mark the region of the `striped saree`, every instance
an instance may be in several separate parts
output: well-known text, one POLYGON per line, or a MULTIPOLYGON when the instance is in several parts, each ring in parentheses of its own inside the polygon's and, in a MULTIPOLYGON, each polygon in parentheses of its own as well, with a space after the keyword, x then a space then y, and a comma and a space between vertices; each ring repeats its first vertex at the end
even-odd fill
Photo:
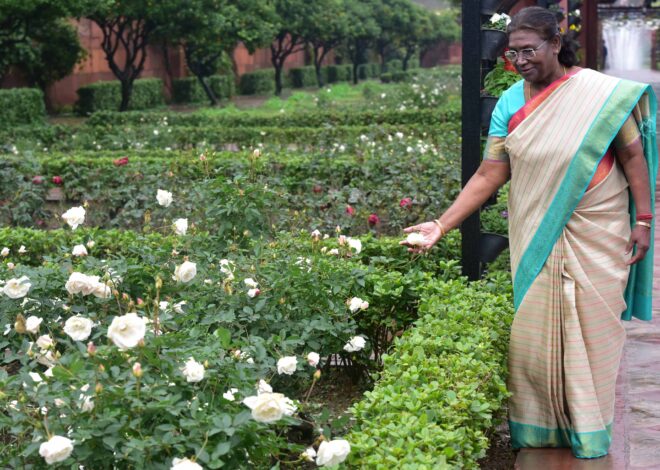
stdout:
POLYGON ((611 440, 616 378, 625 335, 620 319, 633 316, 650 320, 653 261, 653 246, 642 262, 630 267, 625 262, 632 256, 624 254, 635 211, 625 175, 617 161, 611 160, 605 171, 599 166, 624 122, 632 115, 639 128, 651 179, 651 195, 655 194, 655 176, 657 172, 657 150, 655 136, 656 103, 653 91, 646 85, 618 79, 585 69, 556 81, 511 118, 505 144, 511 166, 509 209, 511 258, 516 313, 512 328, 509 356, 510 426, 513 447, 570 447, 577 458, 595 458, 607 454, 611 440), (597 184, 589 184, 600 174, 597 184))

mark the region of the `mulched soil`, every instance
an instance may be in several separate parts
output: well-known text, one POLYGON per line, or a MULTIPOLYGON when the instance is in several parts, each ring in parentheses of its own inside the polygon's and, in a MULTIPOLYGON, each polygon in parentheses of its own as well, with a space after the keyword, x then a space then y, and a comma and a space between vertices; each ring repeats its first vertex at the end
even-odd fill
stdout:
POLYGON ((505 420, 501 425, 497 426, 493 434, 490 439, 490 446, 485 457, 479 461, 480 468, 488 470, 511 470, 515 468, 516 455, 510 445, 510 435, 508 425, 505 420))

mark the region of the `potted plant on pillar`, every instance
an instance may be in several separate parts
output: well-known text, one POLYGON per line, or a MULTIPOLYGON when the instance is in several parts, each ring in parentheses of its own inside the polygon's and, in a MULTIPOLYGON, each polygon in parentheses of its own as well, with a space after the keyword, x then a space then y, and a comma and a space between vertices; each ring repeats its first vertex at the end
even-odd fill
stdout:
POLYGON ((482 27, 481 34, 481 56, 482 60, 487 60, 494 61, 501 54, 507 43, 506 28, 511 20, 507 14, 503 13, 495 13, 490 18, 482 27))
POLYGON ((503 0, 480 0, 480 11, 482 15, 488 15, 488 16, 492 15, 498 11, 500 6, 503 2, 503 0))
POLYGON ((481 95, 481 126, 486 129, 489 125, 491 116, 497 101, 504 91, 522 78, 518 73, 513 65, 509 60, 502 56, 493 69, 492 68, 484 78, 484 88, 481 95))

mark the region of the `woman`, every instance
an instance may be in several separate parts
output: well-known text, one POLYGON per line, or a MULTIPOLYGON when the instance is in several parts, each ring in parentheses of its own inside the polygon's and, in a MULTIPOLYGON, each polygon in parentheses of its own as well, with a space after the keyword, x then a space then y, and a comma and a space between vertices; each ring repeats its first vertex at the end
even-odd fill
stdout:
POLYGON ((537 6, 521 10, 508 25, 509 50, 506 54, 523 78, 503 94, 494 111, 483 162, 451 207, 437 220, 406 228, 405 233, 420 232, 426 243, 408 249, 414 251, 426 250, 475 211, 504 183, 511 179, 509 199, 509 229, 515 310, 509 350, 510 427, 513 447, 570 447, 577 458, 593 458, 606 455, 611 441, 616 377, 625 336, 620 317, 650 319, 653 260, 652 245, 653 199, 658 160, 655 136, 656 101, 652 89, 646 85, 623 80, 578 67, 575 54, 562 40, 554 14, 537 6))

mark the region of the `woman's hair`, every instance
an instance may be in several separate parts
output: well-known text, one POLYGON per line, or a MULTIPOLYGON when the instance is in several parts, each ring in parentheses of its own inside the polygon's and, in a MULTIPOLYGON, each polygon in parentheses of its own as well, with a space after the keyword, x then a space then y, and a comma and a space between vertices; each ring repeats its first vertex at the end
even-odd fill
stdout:
POLYGON ((516 14, 512 18, 507 28, 507 35, 510 35, 513 31, 526 30, 535 32, 542 38, 548 40, 558 35, 560 36, 561 46, 558 57, 558 61, 563 65, 569 67, 575 65, 579 62, 576 55, 577 43, 573 40, 561 34, 555 14, 547 9, 535 6, 522 9, 516 14))

